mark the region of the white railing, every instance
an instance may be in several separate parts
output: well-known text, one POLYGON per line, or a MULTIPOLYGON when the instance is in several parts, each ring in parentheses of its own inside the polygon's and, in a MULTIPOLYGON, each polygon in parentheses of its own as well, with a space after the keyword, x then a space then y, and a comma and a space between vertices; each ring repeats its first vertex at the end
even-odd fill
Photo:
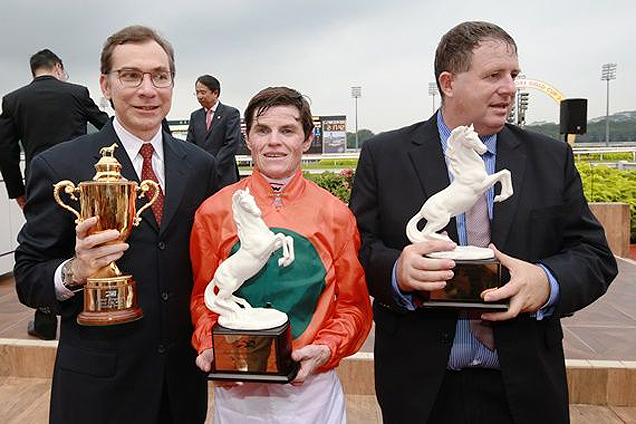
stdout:
MULTIPOLYGON (((359 152, 354 152, 350 153, 330 154, 304 154, 301 160, 301 164, 314 164, 319 162, 323 159, 334 160, 346 160, 355 159, 357 160, 359 156, 359 152)), ((246 166, 253 167, 252 159, 251 155, 236 155, 235 157, 237 162, 239 166, 246 166)))
POLYGON ((599 154, 602 161, 604 154, 624 153, 631 153, 632 157, 632 161, 636 161, 636 146, 608 146, 598 147, 582 146, 580 147, 575 145, 573 148, 573 152, 576 157, 579 157, 584 154, 599 154))

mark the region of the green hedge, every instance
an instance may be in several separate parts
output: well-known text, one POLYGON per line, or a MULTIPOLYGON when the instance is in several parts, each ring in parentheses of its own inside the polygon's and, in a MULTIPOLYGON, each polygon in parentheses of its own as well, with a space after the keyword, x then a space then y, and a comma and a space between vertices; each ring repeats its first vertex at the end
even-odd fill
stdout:
MULTIPOLYGON (((631 239, 632 243, 636 242, 636 170, 619 171, 619 170, 602 166, 592 166, 587 162, 577 162, 577 167, 581 175, 585 197, 590 202, 617 202, 629 204, 631 213, 631 239)), ((315 182, 321 187, 327 190, 346 203, 349 202, 354 173, 353 169, 346 169, 339 172, 325 172, 321 174, 313 174, 305 173, 305 177, 315 182)))
POLYGON ((582 179, 585 197, 590 202, 614 202, 627 203, 630 205, 631 219, 631 243, 636 242, 636 170, 624 170, 620 171, 616 169, 603 166, 592 166, 588 163, 578 162, 577 166, 582 179))
POLYGON ((353 181, 354 171, 351 169, 345 169, 339 172, 330 172, 328 171, 321 174, 316 174, 304 173, 304 176, 308 179, 314 181, 319 186, 325 189, 337 197, 344 202, 348 203, 350 198, 353 181))

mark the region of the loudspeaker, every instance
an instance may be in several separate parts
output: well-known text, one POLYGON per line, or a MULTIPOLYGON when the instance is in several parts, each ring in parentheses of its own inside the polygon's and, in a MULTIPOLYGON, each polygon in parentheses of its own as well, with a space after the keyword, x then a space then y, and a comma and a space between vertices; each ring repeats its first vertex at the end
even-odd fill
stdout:
POLYGON ((587 99, 571 98, 573 99, 565 99, 560 102, 560 134, 585 134, 587 131, 587 99))

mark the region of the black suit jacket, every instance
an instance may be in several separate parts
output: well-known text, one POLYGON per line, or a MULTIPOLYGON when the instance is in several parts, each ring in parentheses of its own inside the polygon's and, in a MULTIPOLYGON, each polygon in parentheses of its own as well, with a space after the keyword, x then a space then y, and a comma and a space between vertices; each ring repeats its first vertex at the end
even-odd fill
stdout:
MULTIPOLYGON (((133 275, 137 284, 139 304, 144 312, 143 318, 135 322, 107 327, 84 327, 77 324, 76 318, 83 305, 82 294, 61 302, 56 300, 53 281, 55 269, 65 260, 73 256, 75 243, 74 215, 58 206, 52 197, 52 184, 67 178, 77 184, 94 176, 100 148, 119 141, 110 122, 101 131, 55 146, 33 159, 27 190, 26 223, 19 235, 14 272, 19 300, 31 307, 48 306, 63 317, 53 379, 50 414, 52 423, 83 423, 156 422, 165 381, 175 423, 202 423, 205 419, 207 399, 206 376, 195 367, 196 353, 189 342, 193 331, 189 309, 189 301, 193 283, 189 251, 189 239, 195 212, 200 203, 216 190, 214 159, 201 149, 173 138, 164 132, 163 137, 166 188, 162 222, 159 228, 150 209, 143 211, 141 224, 133 229, 127 242, 130 246, 117 265, 124 272, 133 275)), ((122 174, 128 180, 139 181, 125 150, 120 146, 114 155, 123 166, 122 174)), ((79 211, 79 204, 63 196, 64 200, 79 211)), ((146 202, 138 199, 137 209, 146 202)))
MULTIPOLYGON (((568 422, 568 403, 560 318, 584 307, 603 294, 617 273, 616 263, 609 249, 601 226, 589 211, 570 147, 547 137, 506 125, 498 135, 496 170, 510 169, 515 194, 506 201, 494 205, 491 240, 502 252, 529 262, 544 264, 559 282, 560 298, 553 316, 540 322, 526 314, 511 320, 492 324, 509 406, 516 423, 568 422)), ((447 186, 449 181, 434 114, 430 120, 378 136, 364 143, 356 173, 350 205, 357 218, 362 240, 360 258, 365 270, 370 293, 374 297, 376 390, 386 423, 424 423, 432 408, 444 375, 453 342, 457 317, 456 312, 421 309, 411 312, 401 309, 394 301, 391 283, 392 269, 402 249, 409 244, 405 231, 406 223, 419 210, 426 199, 447 186)), ((450 237, 457 241, 456 221, 452 219, 446 229, 450 237)))
POLYGON ((238 167, 235 160, 235 156, 241 140, 240 115, 238 109, 219 103, 212 118, 210 129, 206 131, 205 108, 198 109, 191 114, 186 140, 197 145, 215 156, 220 186, 226 186, 239 180, 238 167))
POLYGON ((2 102, 2 113, 0 117, 0 166, 10 198, 15 198, 24 195, 24 183, 19 165, 20 153, 19 141, 21 140, 25 153, 27 177, 31 160, 39 153, 61 142, 70 140, 85 134, 87 121, 92 123, 97 129, 101 129, 108 120, 108 115, 100 110, 91 99, 87 87, 60 81, 52 76, 41 76, 36 78, 29 84, 5 96, 2 102))

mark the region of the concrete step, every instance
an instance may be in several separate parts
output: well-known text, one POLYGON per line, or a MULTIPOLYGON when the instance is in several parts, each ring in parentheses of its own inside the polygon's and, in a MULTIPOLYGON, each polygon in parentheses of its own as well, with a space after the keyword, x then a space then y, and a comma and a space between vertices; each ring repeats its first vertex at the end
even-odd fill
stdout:
MULTIPOLYGON (((607 406, 628 407, 636 407, 636 361, 576 360, 566 360, 570 400, 570 404, 581 404, 607 406)), ((0 377, 51 378, 58 341, 49 341, 14 339, 0 339, 0 377)), ((337 370, 347 396, 375 396, 373 360, 373 353, 359 353, 343 360, 337 370)))
MULTIPOLYGON (((42 423, 47 422, 49 408, 50 386, 50 378, 6 377, 0 377, 0 414, 5 424, 42 423)), ((571 424, 621 424, 636 423, 636 407, 603 406, 579 404, 570 404, 571 424)), ((370 395, 351 395, 346 395, 347 418, 349 424, 378 424, 382 422, 380 411, 374 396, 370 395)), ((213 424, 213 408, 214 400, 213 391, 210 390, 208 400, 208 417, 205 424, 213 424)))

